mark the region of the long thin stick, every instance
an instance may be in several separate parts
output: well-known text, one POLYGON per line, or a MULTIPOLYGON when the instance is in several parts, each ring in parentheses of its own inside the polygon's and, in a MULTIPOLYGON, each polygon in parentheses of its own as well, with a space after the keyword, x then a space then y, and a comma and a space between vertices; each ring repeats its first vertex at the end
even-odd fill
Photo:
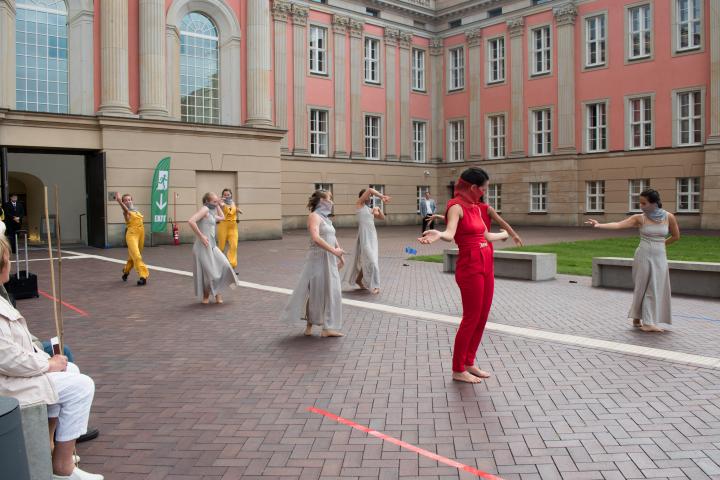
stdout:
POLYGON ((55 198, 56 220, 55 219, 58 266, 58 302, 60 306, 58 308, 59 314, 58 318, 59 330, 59 341, 61 350, 61 354, 64 354, 62 348, 64 344, 64 325, 62 293, 62 262, 61 239, 60 207, 59 192, 59 187, 55 184, 55 198))
MULTIPOLYGON (((52 249, 50 225, 49 221, 48 192, 47 186, 44 187, 44 207, 48 247, 50 266, 50 270, 52 293, 53 298, 57 299, 55 279, 54 262, 52 249)), ((57 302, 53 300, 53 310, 57 336, 60 341, 60 352, 64 352, 61 337, 60 339, 61 331, 59 320, 57 306, 57 302)))

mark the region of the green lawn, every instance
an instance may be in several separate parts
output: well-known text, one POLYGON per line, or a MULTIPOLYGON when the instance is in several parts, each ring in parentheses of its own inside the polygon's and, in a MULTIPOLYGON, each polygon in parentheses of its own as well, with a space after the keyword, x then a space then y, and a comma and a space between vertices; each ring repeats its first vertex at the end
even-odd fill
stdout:
MULTIPOLYGON (((512 248, 507 250, 546 253, 555 253, 558 258, 558 273, 575 275, 592 276, 592 257, 632 257, 639 242, 638 236, 622 238, 604 239, 585 241, 569 242, 512 248)), ((683 236, 680 241, 668 248, 668 259, 675 260, 713 262, 720 262, 720 238, 716 237, 692 236, 683 236)), ((442 263, 442 255, 412 256, 411 260, 442 263)))

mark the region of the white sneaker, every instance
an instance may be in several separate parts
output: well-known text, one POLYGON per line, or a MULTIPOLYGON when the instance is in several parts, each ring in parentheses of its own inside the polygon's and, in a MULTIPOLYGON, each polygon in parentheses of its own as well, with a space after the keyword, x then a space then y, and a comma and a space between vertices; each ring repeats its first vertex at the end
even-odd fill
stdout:
POLYGON ((76 467, 70 476, 62 476, 53 474, 53 480, 104 480, 104 477, 102 475, 89 473, 82 470, 76 467))
POLYGON ((80 462, 80 456, 75 454, 73 456, 73 461, 74 465, 78 466, 80 462))

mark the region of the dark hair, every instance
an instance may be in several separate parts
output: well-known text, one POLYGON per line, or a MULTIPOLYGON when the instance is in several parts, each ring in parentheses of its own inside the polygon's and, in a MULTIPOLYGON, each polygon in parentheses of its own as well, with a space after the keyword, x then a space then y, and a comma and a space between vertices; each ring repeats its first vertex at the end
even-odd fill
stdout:
POLYGON ((221 196, 224 195, 225 192, 227 192, 231 193, 232 196, 232 190, 228 188, 224 188, 221 193, 221 196))
POLYGON ((640 193, 640 196, 646 198, 650 203, 658 205, 658 208, 662 208, 662 204, 659 193, 655 189, 648 188, 640 193))
POLYGON ((479 186, 481 186, 488 182, 490 178, 486 171, 479 167, 470 167, 464 170, 460 176, 460 178, 469 183, 479 186))
POLYGON ((312 212, 314 212, 322 199, 327 199, 330 192, 323 189, 319 189, 314 191, 312 195, 310 196, 308 201, 307 208, 312 212))
POLYGON ((362 197, 362 196, 367 190, 368 189, 364 189, 360 190, 360 191, 358 195, 358 198, 362 197))

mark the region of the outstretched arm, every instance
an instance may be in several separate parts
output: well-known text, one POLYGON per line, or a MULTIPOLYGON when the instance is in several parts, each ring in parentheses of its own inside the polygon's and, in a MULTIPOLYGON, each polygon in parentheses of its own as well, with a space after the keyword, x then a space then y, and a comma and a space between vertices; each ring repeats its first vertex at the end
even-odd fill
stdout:
POLYGON ((605 223, 606 224, 601 223, 594 219, 590 219, 585 222, 585 224, 590 225, 595 228, 603 229, 608 230, 616 230, 634 228, 640 226, 642 214, 637 214, 623 220, 619 222, 605 223))
POLYGON ((506 231, 513 240, 515 244, 519 246, 523 246, 522 240, 520 237, 512 228, 496 211, 493 207, 489 207, 488 212, 492 220, 496 222, 501 228, 506 231))
POLYGON ((119 196, 119 192, 115 192, 115 199, 122 209, 124 218, 125 218, 126 222, 129 214, 129 210, 126 205, 122 202, 122 197, 119 196))
POLYGON ((440 239, 448 242, 453 241, 457 228, 459 222, 462 209, 459 205, 452 205, 447 213, 446 222, 446 229, 443 233, 437 230, 428 230, 424 232, 422 237, 418 239, 422 244, 431 244, 440 239))

